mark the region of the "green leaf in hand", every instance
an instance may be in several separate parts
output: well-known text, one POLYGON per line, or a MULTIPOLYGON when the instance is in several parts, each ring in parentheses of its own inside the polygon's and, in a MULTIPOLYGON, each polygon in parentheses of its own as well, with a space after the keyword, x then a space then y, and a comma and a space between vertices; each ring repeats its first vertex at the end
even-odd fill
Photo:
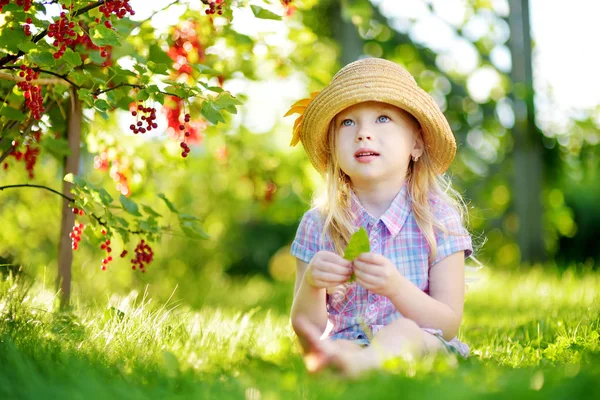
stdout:
MULTIPOLYGON (((353 262, 357 258, 359 254, 366 253, 370 252, 370 247, 368 233, 362 226, 358 231, 353 234, 348 244, 345 249, 343 258, 353 262)), ((353 282, 356 278, 353 271, 349 281, 349 282, 353 282)))

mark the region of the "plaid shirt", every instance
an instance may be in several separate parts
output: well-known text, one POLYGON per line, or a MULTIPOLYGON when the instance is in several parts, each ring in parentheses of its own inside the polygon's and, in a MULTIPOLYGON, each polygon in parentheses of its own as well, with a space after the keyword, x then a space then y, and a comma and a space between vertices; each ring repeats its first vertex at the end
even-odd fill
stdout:
MULTIPOLYGON (((429 262, 430 248, 417 223, 411 207, 411 200, 405 184, 384 214, 378 220, 370 215, 362 206, 353 192, 351 203, 356 228, 363 226, 369 234, 371 252, 382 254, 392 261, 401 274, 424 292, 429 293, 429 268, 455 252, 464 251, 467 258, 472 252, 471 239, 466 229, 462 226, 458 212, 448 205, 436 199, 431 201, 435 216, 446 228, 449 234, 436 231, 437 253, 433 263, 429 262)), ((335 339, 360 340, 368 338, 363 329, 368 327, 373 335, 381 328, 402 316, 388 298, 371 292, 354 282, 327 289, 327 307, 331 329, 328 337, 335 339)), ((291 254, 308 264, 317 251, 325 250, 335 252, 333 243, 328 235, 323 236, 323 223, 319 210, 312 209, 305 213, 299 225, 295 239, 291 247, 291 254)), ((466 357, 470 354, 468 346, 455 338, 448 342, 443 340, 441 330, 422 328, 437 336, 451 349, 466 357)))

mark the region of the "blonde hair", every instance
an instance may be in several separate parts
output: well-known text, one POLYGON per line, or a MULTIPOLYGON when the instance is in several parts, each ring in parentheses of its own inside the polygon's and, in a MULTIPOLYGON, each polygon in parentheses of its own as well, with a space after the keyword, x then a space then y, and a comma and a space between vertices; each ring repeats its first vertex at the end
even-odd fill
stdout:
MULTIPOLYGON (((410 160, 406 176, 407 190, 412 203, 412 208, 415 219, 430 248, 430 263, 434 260, 437 254, 437 245, 434 233, 436 229, 446 234, 461 235, 457 232, 448 232, 442 223, 436 217, 430 200, 433 198, 454 208, 459 214, 462 223, 468 217, 467 208, 460 194, 451 187, 451 181, 444 175, 440 175, 434 172, 433 164, 425 148, 423 153, 417 162, 410 160)), ((355 217, 351 210, 351 180, 340 168, 336 155, 335 117, 330 123, 328 131, 328 137, 330 157, 325 175, 324 187, 314 198, 313 205, 319 209, 324 220, 323 235, 329 235, 338 254, 343 254, 345 248, 355 230, 354 221, 355 217)), ((415 134, 420 134, 420 124, 411 114, 398 108, 402 114, 412 126, 419 127, 415 134)))

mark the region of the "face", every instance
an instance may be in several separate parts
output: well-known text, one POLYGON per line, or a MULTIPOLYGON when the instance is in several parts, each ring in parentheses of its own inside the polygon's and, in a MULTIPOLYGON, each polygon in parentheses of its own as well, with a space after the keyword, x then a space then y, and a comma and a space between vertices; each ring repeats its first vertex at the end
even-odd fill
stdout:
POLYGON ((420 137, 418 124, 405 112, 394 106, 378 102, 364 102, 345 109, 334 118, 335 130, 335 151, 339 167, 351 178, 353 184, 370 183, 403 182, 412 156, 420 157, 423 152, 423 143, 420 137))

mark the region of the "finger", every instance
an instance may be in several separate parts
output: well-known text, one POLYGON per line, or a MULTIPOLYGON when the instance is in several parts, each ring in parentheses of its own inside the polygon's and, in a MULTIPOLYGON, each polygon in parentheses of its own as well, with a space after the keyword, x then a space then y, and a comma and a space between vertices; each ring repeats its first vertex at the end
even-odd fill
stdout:
POLYGON ((337 264, 337 265, 346 266, 351 264, 351 261, 345 259, 339 255, 335 253, 331 252, 324 252, 323 255, 323 260, 337 264))
POLYGON ((356 259, 353 263, 354 267, 354 270, 362 271, 363 273, 367 273, 373 275, 373 274, 377 274, 378 270, 377 266, 374 264, 364 262, 357 260, 356 259))
POLYGON ((313 274, 313 281, 321 286, 334 286, 344 282, 348 279, 349 275, 348 276, 344 275, 333 274, 321 271, 317 274, 313 274))
POLYGON ((339 275, 348 276, 350 275, 352 270, 351 270, 350 266, 341 266, 337 264, 329 262, 321 262, 318 266, 318 270, 325 272, 329 272, 330 273, 339 275))
POLYGON ((361 253, 357 258, 357 260, 367 263, 378 265, 383 265, 386 260, 386 257, 382 255, 375 253, 370 252, 368 253, 361 253))

